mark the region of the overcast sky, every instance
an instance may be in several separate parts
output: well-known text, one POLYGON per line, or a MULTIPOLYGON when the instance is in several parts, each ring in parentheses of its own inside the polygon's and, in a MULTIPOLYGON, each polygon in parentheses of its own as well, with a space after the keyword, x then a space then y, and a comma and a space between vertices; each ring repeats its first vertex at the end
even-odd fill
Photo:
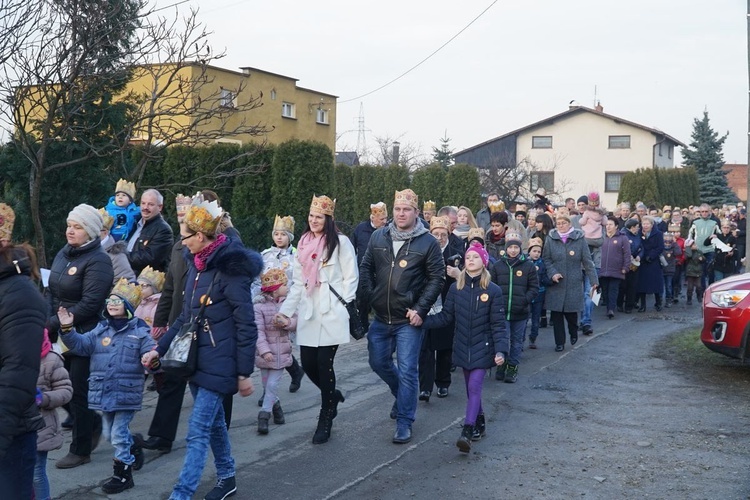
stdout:
MULTIPOLYGON (((375 137, 398 138, 402 143, 420 146, 427 155, 446 133, 455 152, 565 110, 572 99, 585 106, 594 105, 595 90, 606 112, 665 132, 689 144, 693 119, 707 109, 714 129, 721 133, 730 132, 723 152, 727 163, 747 162, 748 82, 746 3, 739 0, 525 0, 453 0, 305 1, 193 0, 177 8, 197 7, 212 36, 213 47, 228 53, 217 65, 231 69, 250 66, 296 78, 300 86, 338 96, 337 150, 354 150, 357 144, 360 103, 364 111, 366 134, 371 146, 375 137), (397 81, 365 97, 357 98, 389 82, 435 51, 490 6, 488 10, 455 39, 425 63, 397 81)), ((177 0, 159 0, 161 6, 177 0)))

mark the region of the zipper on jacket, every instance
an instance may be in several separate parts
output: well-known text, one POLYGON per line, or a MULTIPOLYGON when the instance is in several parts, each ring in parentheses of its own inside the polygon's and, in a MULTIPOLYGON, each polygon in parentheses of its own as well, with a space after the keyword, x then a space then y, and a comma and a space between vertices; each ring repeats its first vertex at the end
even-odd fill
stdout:
POLYGON ((391 289, 392 279, 392 275, 395 264, 395 258, 391 250, 392 259, 391 260, 391 268, 389 272, 388 286, 387 299, 388 323, 390 326, 392 323, 392 318, 390 304, 391 289))
POLYGON ((506 314, 506 321, 510 321, 512 303, 513 287, 513 267, 506 261, 509 268, 509 285, 508 300, 508 304, 506 314))

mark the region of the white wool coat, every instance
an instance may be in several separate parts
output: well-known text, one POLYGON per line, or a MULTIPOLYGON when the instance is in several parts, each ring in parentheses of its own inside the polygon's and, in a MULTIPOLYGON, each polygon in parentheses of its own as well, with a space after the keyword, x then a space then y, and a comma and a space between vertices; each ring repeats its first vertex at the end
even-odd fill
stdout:
POLYGON ((332 286, 346 302, 354 300, 358 286, 359 276, 355 251, 348 237, 339 234, 339 244, 334 254, 325 263, 321 258, 318 265, 320 286, 314 288, 311 294, 307 295, 299 254, 295 255, 294 262, 293 281, 286 299, 280 309, 281 313, 290 318, 297 310, 298 315, 297 330, 297 343, 301 346, 315 347, 337 345, 349 342, 349 316, 345 306, 329 291, 332 286))

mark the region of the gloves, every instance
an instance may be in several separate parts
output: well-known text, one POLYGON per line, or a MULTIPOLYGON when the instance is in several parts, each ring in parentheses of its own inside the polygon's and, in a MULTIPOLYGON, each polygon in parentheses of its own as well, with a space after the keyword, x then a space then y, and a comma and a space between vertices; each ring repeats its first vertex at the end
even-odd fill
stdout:
POLYGON ((36 387, 36 392, 35 401, 37 406, 39 407, 42 405, 43 399, 43 394, 40 388, 36 387))

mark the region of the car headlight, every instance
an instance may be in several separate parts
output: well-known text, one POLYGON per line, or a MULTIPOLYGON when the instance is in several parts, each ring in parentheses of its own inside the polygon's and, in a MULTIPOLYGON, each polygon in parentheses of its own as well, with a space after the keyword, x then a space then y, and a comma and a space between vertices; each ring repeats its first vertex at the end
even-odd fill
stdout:
POLYGON ((727 291, 711 292, 711 301, 719 307, 734 307, 744 299, 750 292, 750 290, 729 290, 727 291))

